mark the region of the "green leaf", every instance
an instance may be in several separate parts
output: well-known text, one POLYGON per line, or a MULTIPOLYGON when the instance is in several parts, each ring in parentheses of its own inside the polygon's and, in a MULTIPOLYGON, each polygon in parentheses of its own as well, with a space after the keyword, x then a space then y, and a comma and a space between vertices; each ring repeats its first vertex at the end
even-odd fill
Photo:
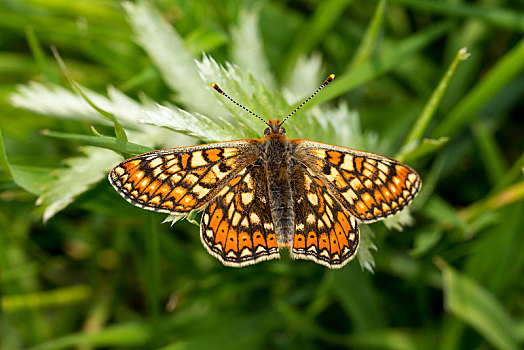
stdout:
POLYGON ((477 121, 472 124, 472 131, 477 147, 479 153, 479 157, 482 161, 486 173, 492 185, 496 185, 504 176, 508 172, 508 167, 505 161, 505 156, 500 150, 494 135, 495 131, 489 129, 485 122, 477 121))
POLYGON ((259 28, 259 11, 248 12, 245 8, 239 12, 237 25, 232 28, 231 32, 232 36, 231 51, 232 61, 242 69, 251 73, 267 85, 271 89, 275 89, 276 84, 275 79, 271 71, 263 49, 263 44, 259 28))
POLYGON ((42 205, 44 208, 43 220, 46 221, 68 205, 73 202, 74 198, 88 189, 101 180, 106 178, 108 171, 122 158, 111 151, 90 146, 82 147, 85 157, 76 157, 65 160, 65 164, 69 167, 56 170, 54 173, 55 180, 48 183, 44 186, 42 194, 37 201, 37 205, 42 205))
POLYGON ((43 186, 50 181, 52 181, 53 178, 51 174, 52 170, 51 168, 36 167, 32 166, 12 165, 12 169, 15 183, 22 188, 27 191, 35 195, 41 195, 43 191, 43 186))
POLYGON ((174 107, 169 108, 164 106, 158 105, 156 110, 146 112, 146 114, 142 122, 160 127, 166 127, 200 139, 213 142, 239 139, 247 137, 242 132, 243 130, 224 120, 220 124, 211 119, 196 113, 191 113, 179 108, 174 107))
POLYGON ((42 133, 46 136, 61 139, 76 141, 89 145, 100 147, 112 150, 118 153, 129 153, 135 155, 153 151, 156 149, 149 147, 140 145, 111 137, 101 136, 91 136, 87 135, 73 134, 49 131, 50 130, 43 130, 42 133))
POLYGON ((414 244, 414 248, 410 252, 411 255, 415 257, 420 257, 429 252, 441 239, 443 235, 444 228, 437 224, 434 224, 426 228, 422 232, 418 233, 415 237, 414 244))
MULTIPOLYGON (((261 117, 263 120, 269 120, 288 113, 290 108, 283 97, 276 91, 269 89, 265 84, 249 73, 237 67, 227 63, 225 67, 220 66, 212 57, 204 56, 203 60, 198 65, 200 74, 204 79, 217 83, 223 91, 239 103, 261 117)), ((240 133, 246 138, 259 138, 263 135, 263 131, 266 126, 262 122, 232 103, 226 98, 215 91, 215 96, 225 108, 229 110, 228 114, 221 116, 228 122, 232 123, 232 127, 225 127, 233 129, 231 132, 240 133)))
POLYGON ((32 54, 38 66, 40 72, 43 72, 47 80, 54 83, 58 83, 60 78, 58 72, 52 69, 48 63, 45 54, 32 26, 28 26, 25 31, 27 39, 28 44, 32 54))
POLYGON ((203 81, 199 74, 193 57, 186 48, 183 40, 175 30, 167 23, 153 6, 148 1, 140 1, 136 3, 124 2, 123 5, 138 42, 144 49, 159 69, 166 84, 177 93, 177 100, 192 111, 214 117, 224 113, 224 109, 216 101, 211 90, 207 88, 212 81, 203 81))
POLYGON ((286 100, 290 104, 296 104, 301 102, 315 91, 324 77, 322 75, 322 57, 317 53, 313 53, 310 57, 300 56, 297 61, 290 74, 287 74, 287 78, 282 83, 282 92, 286 100))
POLYGON ((375 261, 373 256, 371 250, 377 251, 377 248, 373 241, 374 235, 369 226, 365 225, 360 225, 360 240, 359 247, 357 253, 357 257, 360 265, 363 270, 367 270, 373 274, 375 267, 375 261))
POLYGON ((510 184, 518 179, 524 172, 524 151, 519 157, 513 164, 511 167, 502 178, 500 178, 496 186, 491 191, 492 194, 499 191, 510 184))
POLYGON ((71 85, 82 97, 89 105, 93 108, 104 118, 112 122, 115 130, 115 134, 118 139, 122 140, 127 141, 127 136, 122 126, 112 114, 104 110, 95 104, 87 95, 82 89, 80 85, 74 80, 71 74, 62 60, 57 51, 56 48, 52 47, 53 54, 58 62, 63 74, 65 75, 71 85))
POLYGON ((373 349, 396 350, 408 350, 431 349, 435 344, 436 336, 429 331, 416 331, 404 329, 387 328, 383 330, 368 331, 350 335, 347 342, 352 348, 361 349, 373 349))
POLYGON ((438 222, 444 227, 458 227, 462 229, 466 229, 466 224, 462 220, 454 208, 448 203, 441 198, 436 195, 432 195, 428 200, 424 208, 424 214, 432 218, 437 222, 438 222))
POLYGON ((490 292, 474 280, 467 276, 458 272, 443 260, 439 258, 435 262, 441 270, 443 275, 444 297, 445 306, 448 311, 465 322, 481 334, 494 348, 501 349, 518 349, 519 347, 515 331, 516 327, 508 312, 504 308, 500 301, 490 292))

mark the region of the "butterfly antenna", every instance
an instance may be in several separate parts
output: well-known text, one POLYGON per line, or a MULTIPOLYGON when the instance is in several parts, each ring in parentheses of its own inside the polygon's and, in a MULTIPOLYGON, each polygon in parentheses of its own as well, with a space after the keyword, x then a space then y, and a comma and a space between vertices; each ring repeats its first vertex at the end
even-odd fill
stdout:
POLYGON ((317 93, 335 79, 335 74, 330 74, 319 88, 308 98, 303 102, 285 118, 284 119, 279 125, 280 126, 290 117, 294 114, 304 105, 312 99, 317 93))
POLYGON ((215 83, 211 83, 212 88, 224 96, 232 102, 246 111, 262 121, 267 125, 270 126, 269 123, 262 118, 239 103, 237 102, 233 99, 227 94, 215 83))

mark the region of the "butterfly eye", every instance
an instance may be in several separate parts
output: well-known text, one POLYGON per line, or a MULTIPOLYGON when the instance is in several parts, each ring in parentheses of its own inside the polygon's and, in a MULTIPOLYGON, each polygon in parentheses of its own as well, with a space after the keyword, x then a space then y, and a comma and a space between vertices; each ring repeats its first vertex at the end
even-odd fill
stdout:
POLYGON ((265 136, 269 135, 271 131, 269 127, 264 130, 264 134, 265 136))
POLYGON ((285 135, 286 133, 286 132, 285 128, 281 127, 279 127, 279 133, 285 135))

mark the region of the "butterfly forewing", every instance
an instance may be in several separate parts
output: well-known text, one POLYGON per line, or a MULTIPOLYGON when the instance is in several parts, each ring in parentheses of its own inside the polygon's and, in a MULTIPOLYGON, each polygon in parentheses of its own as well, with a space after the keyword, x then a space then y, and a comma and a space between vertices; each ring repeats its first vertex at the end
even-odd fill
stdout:
POLYGON ((298 153, 302 160, 306 164, 322 178, 339 201, 348 209, 351 214, 364 222, 371 222, 392 216, 409 204, 418 192, 421 186, 421 182, 417 173, 409 167, 393 159, 373 153, 359 151, 306 140, 293 140, 299 142, 301 151, 298 153))
POLYGON ((109 173, 109 180, 114 187, 127 201, 142 208, 159 212, 174 214, 186 214, 192 210, 201 208, 221 190, 228 182, 235 175, 257 159, 257 148, 252 145, 257 140, 242 140, 236 141, 188 147, 173 148, 155 151, 137 156, 126 160, 115 166, 109 173))
POLYGON ((353 258, 356 253, 359 243, 359 234, 356 220, 327 189, 323 181, 303 165, 299 164, 293 169, 292 180, 293 195, 296 199, 294 203, 295 223, 295 232, 293 246, 291 252, 293 258, 312 260, 320 264, 333 268, 340 268, 353 258))
POLYGON ((222 261, 225 265, 238 267, 253 264, 263 260, 279 258, 277 239, 271 218, 271 214, 264 170, 259 164, 253 164, 245 168, 229 181, 209 204, 204 211, 201 222, 201 240, 210 253, 222 261))

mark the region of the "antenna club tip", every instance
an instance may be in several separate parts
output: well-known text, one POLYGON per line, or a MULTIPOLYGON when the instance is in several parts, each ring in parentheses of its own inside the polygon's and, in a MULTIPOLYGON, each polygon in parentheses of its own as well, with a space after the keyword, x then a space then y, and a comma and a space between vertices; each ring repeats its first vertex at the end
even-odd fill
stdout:
POLYGON ((222 93, 222 91, 220 87, 217 85, 219 84, 217 84, 213 82, 213 83, 210 84, 213 89, 220 93, 222 93))
POLYGON ((330 74, 325 81, 323 85, 326 85, 333 81, 335 77, 335 74, 330 74))

